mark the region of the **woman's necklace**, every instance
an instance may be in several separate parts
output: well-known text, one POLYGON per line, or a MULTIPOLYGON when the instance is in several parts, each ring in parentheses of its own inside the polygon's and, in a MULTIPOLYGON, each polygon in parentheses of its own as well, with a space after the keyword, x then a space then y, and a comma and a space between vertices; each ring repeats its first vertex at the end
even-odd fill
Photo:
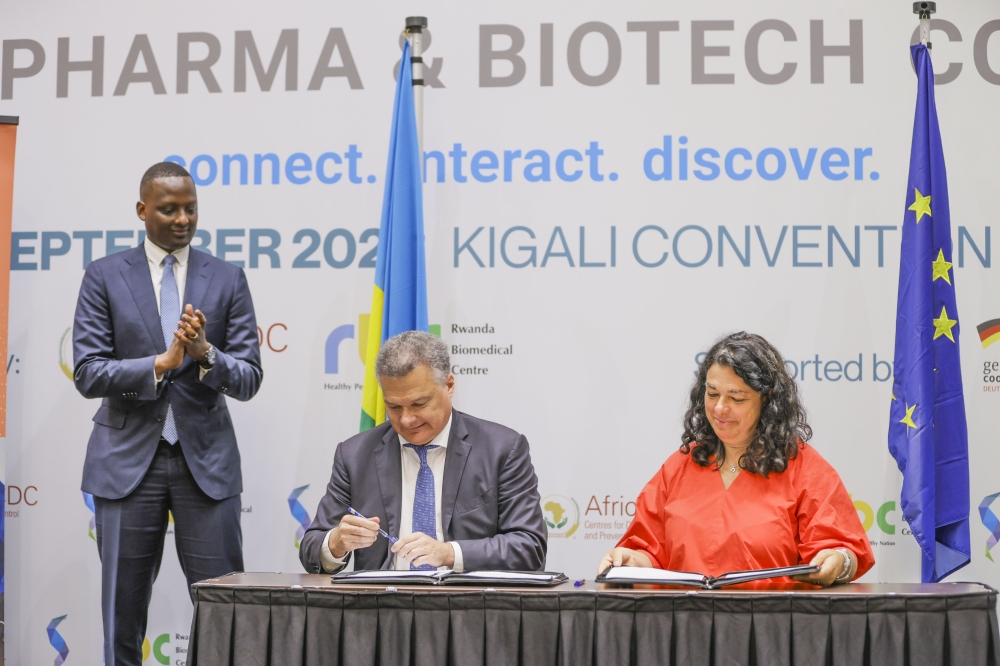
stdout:
POLYGON ((729 470, 730 474, 737 474, 740 470, 739 456, 737 457, 737 461, 735 464, 728 462, 728 454, 724 459, 724 464, 729 470))

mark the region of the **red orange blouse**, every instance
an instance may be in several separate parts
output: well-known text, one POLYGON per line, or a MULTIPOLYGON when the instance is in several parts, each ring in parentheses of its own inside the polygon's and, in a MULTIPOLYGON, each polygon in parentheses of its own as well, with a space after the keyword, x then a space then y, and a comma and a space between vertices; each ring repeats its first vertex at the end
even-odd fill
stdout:
POLYGON ((875 558, 854 506, 837 472, 810 446, 802 443, 797 457, 789 461, 785 472, 770 474, 768 478, 742 471, 726 490, 716 466, 701 467, 688 455, 677 452, 671 455, 638 496, 634 518, 618 546, 645 552, 657 568, 695 572, 716 576, 726 572, 786 566, 809 562, 821 549, 847 547, 858 557, 857 577, 871 569, 875 558))

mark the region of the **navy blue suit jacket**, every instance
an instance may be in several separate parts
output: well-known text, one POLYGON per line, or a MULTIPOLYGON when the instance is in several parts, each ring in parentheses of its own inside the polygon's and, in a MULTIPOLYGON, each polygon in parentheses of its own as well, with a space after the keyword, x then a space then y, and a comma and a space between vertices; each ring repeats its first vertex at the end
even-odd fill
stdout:
POLYGON ((245 401, 257 394, 262 378, 256 321, 248 284, 243 269, 191 248, 182 307, 187 303, 206 314, 206 339, 218 350, 216 365, 199 381, 199 365, 188 355, 180 367, 166 373, 157 387, 154 381, 154 356, 166 351, 156 299, 143 246, 101 258, 88 265, 79 294, 73 333, 76 389, 86 398, 103 398, 95 417, 84 466, 82 489, 101 498, 118 499, 128 495, 140 482, 153 459, 162 431, 167 408, 171 404, 185 460, 200 488, 213 499, 222 499, 242 493, 239 451, 225 396, 245 401))
MULTIPOLYGON (((543 570, 547 552, 547 534, 528 443, 524 436, 504 426, 454 411, 442 482, 441 515, 444 540, 459 542, 466 570, 543 570)), ((402 502, 402 476, 399 438, 389 421, 341 442, 336 449, 331 480, 300 546, 300 561, 309 573, 321 572, 321 549, 326 547, 326 533, 338 525, 350 506, 368 518, 378 516, 385 531, 398 536, 402 502)), ((389 561, 389 541, 380 535, 372 546, 354 551, 355 570, 387 568, 389 561)))

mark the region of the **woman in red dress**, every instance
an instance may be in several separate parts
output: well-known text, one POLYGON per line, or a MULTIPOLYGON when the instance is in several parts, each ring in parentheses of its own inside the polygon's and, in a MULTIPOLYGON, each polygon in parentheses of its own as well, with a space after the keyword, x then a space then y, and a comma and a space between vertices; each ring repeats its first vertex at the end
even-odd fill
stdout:
POLYGON ((848 582, 868 571, 875 564, 869 540, 837 472, 807 443, 812 434, 798 397, 796 384, 786 372, 781 354, 760 336, 741 332, 719 340, 707 353, 690 396, 680 450, 671 455, 638 496, 634 520, 617 546, 602 558, 599 572, 610 566, 650 567, 717 576, 727 572, 807 564, 821 567, 819 572, 795 579, 824 586, 848 582))

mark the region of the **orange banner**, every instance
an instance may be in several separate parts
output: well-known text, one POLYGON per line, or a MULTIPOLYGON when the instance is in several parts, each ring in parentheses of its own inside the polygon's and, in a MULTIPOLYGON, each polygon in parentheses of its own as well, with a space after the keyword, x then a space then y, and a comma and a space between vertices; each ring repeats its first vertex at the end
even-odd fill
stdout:
POLYGON ((12 217, 12 210, 17 117, 0 117, 0 357, 2 361, 0 372, 0 438, 6 438, 6 405, 8 358, 8 326, 12 217))

